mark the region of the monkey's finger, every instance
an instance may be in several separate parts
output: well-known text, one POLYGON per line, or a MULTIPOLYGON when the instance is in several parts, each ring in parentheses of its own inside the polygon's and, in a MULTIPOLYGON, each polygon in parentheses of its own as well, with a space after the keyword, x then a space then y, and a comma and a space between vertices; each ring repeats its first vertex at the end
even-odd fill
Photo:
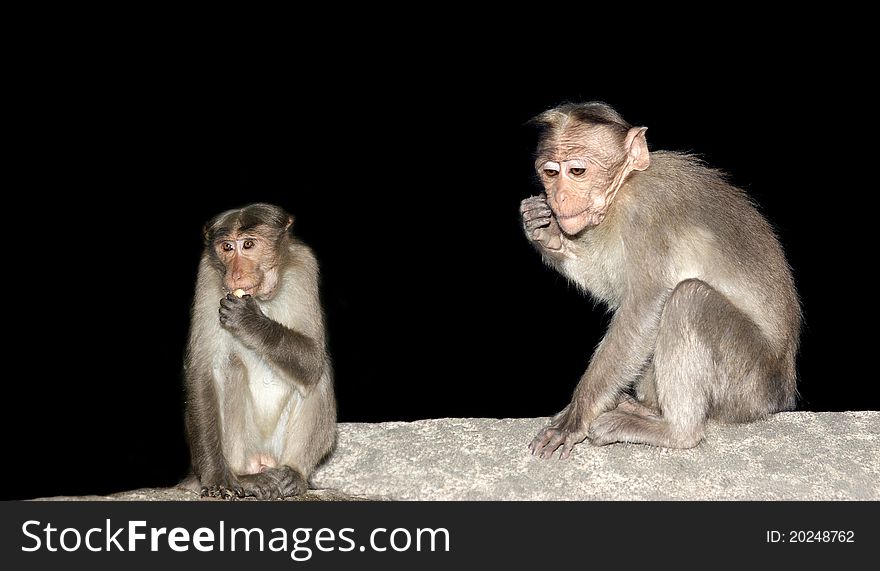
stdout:
POLYGON ((561 442, 563 438, 556 429, 547 428, 537 435, 530 445, 533 455, 537 455, 543 459, 548 457, 554 452, 561 442))
POLYGON ((564 460, 570 456, 575 444, 572 437, 564 439, 566 440, 560 448, 560 452, 559 459, 564 460))
POLYGON ((221 307, 229 309, 232 309, 238 306, 243 301, 235 297, 230 294, 231 298, 228 296, 225 298, 221 299, 220 304, 221 307))
POLYGON ((570 454, 573 447, 579 440, 573 433, 567 430, 552 428, 546 429, 550 433, 550 437, 545 444, 540 456, 543 459, 552 457, 557 450, 560 452, 560 459, 567 458, 570 454))
POLYGON ((520 207, 520 212, 524 212, 531 209, 542 206, 546 206, 546 198, 542 195, 528 198, 522 201, 520 207))
POLYGON ((521 214, 524 218, 530 216, 532 216, 537 213, 547 213, 548 215, 551 213, 551 209, 546 202, 541 202, 530 205, 521 207, 521 214))
POLYGON ((536 208, 528 210, 522 213, 522 219, 525 220, 548 217, 552 216, 552 211, 548 206, 543 208, 536 208))
POLYGON ((224 499, 228 499, 227 495, 227 491, 225 487, 218 485, 211 485, 209 486, 202 487, 200 494, 201 497, 219 498, 224 499))
POLYGON ((278 470, 276 479, 274 483, 278 491, 279 495, 283 495, 281 491, 293 486, 295 479, 295 473, 291 470, 278 470))
POLYGON ((241 300, 236 299, 236 302, 232 302, 220 305, 220 310, 232 313, 241 310, 241 308, 245 307, 245 303, 241 300))
POLYGON ((548 427, 540 431, 535 437, 530 444, 529 447, 533 452, 543 447, 550 440, 551 436, 551 431, 548 427))
POLYGON ((545 203, 544 204, 523 210, 522 213, 523 218, 527 218, 535 216, 536 214, 540 216, 549 216, 553 212, 551 208, 545 203))
POLYGON ((545 225, 549 225, 552 221, 552 213, 548 210, 547 212, 535 213, 533 215, 523 216, 522 221, 523 225, 528 228, 534 228, 536 224, 540 226, 545 225))
POLYGON ((543 448, 539 456, 542 459, 547 459, 551 458, 558 448, 563 444, 566 436, 558 432, 552 436, 547 444, 543 448))
POLYGON ((519 210, 521 214, 522 213, 529 209, 534 202, 534 196, 533 198, 525 199, 521 201, 519 210))
POLYGON ((528 446, 529 450, 530 450, 532 455, 535 455, 538 449, 544 445, 539 442, 538 437, 537 437, 531 441, 528 446))
POLYGON ((524 221, 524 224, 527 230, 532 230, 546 227, 550 225, 552 219, 548 216, 546 217, 536 218, 524 221))

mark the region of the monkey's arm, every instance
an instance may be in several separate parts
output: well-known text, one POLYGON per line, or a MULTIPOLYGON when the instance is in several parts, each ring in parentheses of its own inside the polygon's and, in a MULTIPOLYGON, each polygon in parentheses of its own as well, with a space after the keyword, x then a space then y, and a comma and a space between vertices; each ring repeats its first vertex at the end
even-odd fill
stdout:
POLYGON ((201 484, 203 495, 217 496, 227 498, 233 495, 242 496, 242 489, 228 465, 222 450, 220 429, 219 406, 210 368, 189 358, 184 370, 188 393, 185 419, 191 454, 192 467, 201 484))
POLYGON ((584 440, 588 434, 590 423, 601 413, 614 408, 623 390, 632 383, 653 352, 659 326, 659 317, 665 295, 660 292, 655 295, 637 300, 626 300, 616 312, 605 336, 597 348, 585 373, 576 387, 570 404, 554 418, 550 425, 539 433, 530 445, 532 453, 548 459, 558 447, 561 459, 567 458, 576 444, 584 440))
POLYGON ((260 354, 288 377, 302 392, 307 393, 319 382, 324 365, 325 358, 322 344, 310 336, 290 328, 267 317, 260 309, 256 301, 250 295, 239 298, 229 293, 220 303, 220 321, 223 326, 241 340, 244 345, 260 354))

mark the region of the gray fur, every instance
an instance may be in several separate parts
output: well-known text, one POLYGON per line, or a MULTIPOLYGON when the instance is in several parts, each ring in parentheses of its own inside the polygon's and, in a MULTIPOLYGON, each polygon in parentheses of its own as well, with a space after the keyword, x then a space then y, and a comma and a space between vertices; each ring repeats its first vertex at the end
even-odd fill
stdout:
MULTIPOLYGON (((545 195, 526 199, 521 207, 525 232, 548 264, 614 311, 611 324, 573 395, 572 401, 531 444, 532 452, 545 458, 561 447, 560 456, 566 458, 574 445, 588 436, 594 444, 634 442, 667 447, 691 447, 700 442, 706 421, 747 422, 796 406, 796 360, 801 324, 800 307, 790 268, 774 232, 743 191, 730 185, 719 172, 686 154, 661 151, 650 153, 650 167, 626 174, 602 221, 572 236, 559 232, 545 195), (627 396, 633 391, 637 402, 627 396)), ((538 148, 551 149, 563 130, 578 126, 577 114, 569 108, 543 113, 545 131, 538 148)))

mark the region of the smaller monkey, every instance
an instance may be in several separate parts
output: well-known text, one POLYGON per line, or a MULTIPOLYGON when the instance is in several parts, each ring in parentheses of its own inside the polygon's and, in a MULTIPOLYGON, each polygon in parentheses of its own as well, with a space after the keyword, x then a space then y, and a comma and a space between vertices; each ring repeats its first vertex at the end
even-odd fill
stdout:
POLYGON ((193 473, 182 485, 205 496, 228 499, 247 496, 266 499, 298 495, 307 489, 309 475, 335 444, 336 409, 330 361, 325 346, 324 321, 318 293, 318 266, 312 251, 290 233, 294 218, 278 206, 255 204, 219 214, 204 229, 205 246, 199 266, 184 373, 187 396, 186 421, 193 473))

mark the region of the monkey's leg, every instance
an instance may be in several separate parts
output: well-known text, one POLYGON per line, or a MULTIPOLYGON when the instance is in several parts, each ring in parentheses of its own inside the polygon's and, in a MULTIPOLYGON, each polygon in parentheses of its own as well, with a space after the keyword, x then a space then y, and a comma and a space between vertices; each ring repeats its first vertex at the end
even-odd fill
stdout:
MULTIPOLYGON (((600 445, 618 441, 614 440, 607 442, 602 441, 597 433, 601 428, 607 434, 612 434, 622 429, 623 425, 640 426, 649 430, 657 421, 661 420, 659 411, 625 394, 616 408, 599 416, 591 425, 589 434, 593 444, 600 445)), ((631 442, 634 440, 626 440, 631 442)))
POLYGON ((243 489, 243 495, 255 497, 259 499, 279 499, 284 497, 300 495, 308 489, 307 479, 297 470, 290 466, 282 465, 282 466, 266 468, 262 472, 255 474, 239 475, 238 479, 243 489))
POLYGON ((308 490, 308 479, 315 467, 334 446, 336 431, 336 413, 332 390, 331 374, 328 367, 324 372, 320 381, 313 391, 294 405, 295 412, 291 414, 286 423, 276 428, 283 436, 283 449, 278 457, 258 460, 256 465, 251 464, 248 471, 256 471, 260 463, 264 464, 258 473, 239 476, 245 495, 265 499, 299 495, 308 490))
POLYGON ((601 445, 613 442, 631 442, 671 448, 688 448, 697 445, 702 439, 707 418, 711 416, 727 420, 749 421, 764 416, 774 408, 768 404, 768 363, 774 362, 768 346, 756 325, 721 294, 704 282, 694 279, 683 281, 675 288, 664 306, 652 366, 654 389, 662 415, 657 417, 619 408, 601 415, 590 425, 590 439, 594 444, 601 445))
POLYGON ((635 392, 636 400, 642 405, 655 411, 659 411, 659 406, 656 393, 655 372, 653 362, 651 362, 636 382, 635 387, 635 392))
MULTIPOLYGON (((203 367, 194 366, 187 371, 188 397, 185 418, 188 438, 190 445, 192 466, 199 485, 199 496, 232 499, 241 495, 242 490, 224 455, 221 440, 222 429, 221 424, 220 406, 212 375, 203 367)), ((195 483, 191 479, 188 484, 195 489, 195 483)))
POLYGON ((540 431, 529 445, 532 453, 542 459, 551 458, 558 449, 560 460, 571 455, 573 447, 588 437, 590 424, 600 415, 620 405, 623 392, 629 388, 651 358, 659 329, 659 316, 668 296, 662 290, 642 297, 630 299, 617 310, 606 334, 593 356, 587 370, 576 387, 570 404, 552 419, 550 425, 540 431))
POLYGON ((620 412, 646 417, 660 417, 659 411, 648 406, 639 401, 628 396, 624 396, 614 410, 620 412))

